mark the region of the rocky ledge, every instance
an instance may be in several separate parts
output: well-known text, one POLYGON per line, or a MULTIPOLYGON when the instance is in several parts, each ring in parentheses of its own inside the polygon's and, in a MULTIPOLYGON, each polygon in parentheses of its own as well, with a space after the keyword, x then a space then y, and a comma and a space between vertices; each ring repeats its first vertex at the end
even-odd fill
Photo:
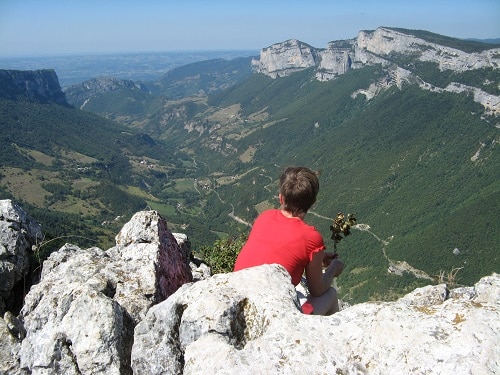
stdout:
POLYGON ((53 69, 47 69, 30 71, 12 70, 6 70, 0 69, 0 98, 13 99, 25 98, 29 100, 39 101, 45 103, 54 103, 62 105, 67 105, 66 97, 60 86, 58 77, 53 69))
POLYGON ((295 72, 309 68, 315 68, 317 80, 326 81, 343 74, 352 69, 358 69, 368 65, 380 64, 385 67, 395 64, 391 60, 392 55, 405 55, 416 60, 437 63, 440 70, 449 70, 460 72, 483 68, 499 69, 500 65, 500 48, 493 48, 477 53, 470 53, 433 43, 403 32, 388 28, 380 27, 373 31, 360 31, 355 39, 328 42, 326 48, 318 48, 294 39, 272 45, 261 50, 260 57, 252 60, 252 66, 254 71, 265 74, 273 78, 287 76, 295 72))
MULTIPOLYGON (((301 313, 294 288, 286 271, 278 265, 267 265, 228 274, 210 275, 209 269, 192 257, 188 239, 182 235, 172 235, 165 222, 154 210, 135 214, 116 237, 116 246, 106 251, 98 248, 81 249, 68 243, 44 261, 41 280, 25 297, 23 308, 18 316, 7 310, 0 322, 0 373, 17 374, 262 374, 288 374, 297 373, 320 374, 464 374, 494 374, 500 369, 499 331, 500 276, 496 274, 483 278, 474 286, 449 290, 446 285, 431 285, 417 290, 394 302, 372 302, 353 305, 330 317, 308 316, 301 313)), ((0 267, 2 279, 5 267, 0 267)))

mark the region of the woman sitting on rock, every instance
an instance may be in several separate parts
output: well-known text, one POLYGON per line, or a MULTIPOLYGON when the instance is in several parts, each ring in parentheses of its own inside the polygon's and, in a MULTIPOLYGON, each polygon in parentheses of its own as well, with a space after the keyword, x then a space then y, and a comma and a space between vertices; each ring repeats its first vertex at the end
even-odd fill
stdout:
POLYGON ((303 312, 308 314, 323 315, 330 315, 340 310, 336 291, 331 285, 333 278, 339 276, 344 268, 344 264, 336 258, 336 254, 325 252, 325 246, 321 235, 314 227, 304 223, 304 217, 311 206, 315 203, 319 188, 319 182, 316 173, 305 167, 288 167, 280 177, 279 186, 279 196, 280 208, 267 210, 256 219, 247 241, 239 254, 234 267, 234 271, 264 264, 280 264, 289 272, 294 286, 298 285, 304 272, 306 277, 309 294, 306 301, 302 306, 303 312))

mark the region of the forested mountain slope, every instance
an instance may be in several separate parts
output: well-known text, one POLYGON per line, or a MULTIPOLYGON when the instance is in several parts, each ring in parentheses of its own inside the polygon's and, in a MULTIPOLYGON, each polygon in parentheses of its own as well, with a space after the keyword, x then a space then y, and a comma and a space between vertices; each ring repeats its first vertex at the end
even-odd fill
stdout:
MULTIPOLYGON (((352 301, 393 298, 415 287, 437 281, 441 276, 454 275, 458 284, 473 284, 482 276, 499 271, 498 246, 500 242, 499 207, 500 198, 498 92, 498 51, 444 38, 446 46, 436 46, 440 39, 436 35, 398 30, 391 42, 385 29, 376 34, 362 33, 362 43, 373 43, 379 48, 398 39, 413 43, 416 37, 425 38, 418 49, 424 55, 392 51, 383 56, 367 49, 348 52, 361 40, 332 42, 326 50, 341 54, 350 65, 332 65, 328 73, 316 59, 318 51, 302 43, 283 43, 267 51, 274 51, 267 61, 286 73, 279 76, 250 70, 250 59, 230 62, 216 61, 192 65, 169 74, 160 82, 147 83, 148 90, 137 90, 131 85, 92 97, 83 108, 118 121, 120 126, 74 109, 42 111, 38 104, 21 103, 17 110, 7 101, 3 127, 26 117, 35 129, 43 116, 54 116, 62 121, 41 122, 53 137, 39 136, 47 148, 15 142, 17 148, 24 147, 34 161, 19 174, 56 168, 58 173, 69 168, 61 152, 54 157, 55 135, 70 124, 81 124, 68 133, 80 134, 70 144, 76 146, 91 131, 88 145, 73 150, 91 158, 92 173, 85 178, 86 184, 102 186, 102 175, 109 176, 109 188, 88 194, 98 201, 101 196, 116 197, 115 190, 127 194, 123 200, 137 205, 88 205, 103 208, 79 212, 81 219, 126 216, 139 206, 154 208, 166 217, 174 231, 187 232, 195 248, 218 239, 246 232, 260 210, 277 205, 277 178, 285 165, 306 165, 321 172, 319 199, 305 219, 322 231, 329 249, 333 250, 329 227, 338 211, 357 214, 359 225, 337 247, 348 267, 339 281, 340 297, 352 301), (461 68, 463 60, 480 62, 464 71, 443 69, 435 51, 443 48, 461 68), (311 65, 297 69, 284 66, 279 58, 300 53, 306 58, 309 50, 311 65), (108 134, 94 128, 80 133, 88 121, 96 121, 108 134), (448 49, 464 45, 472 52, 448 49), (44 164, 47 155, 55 158, 44 164)), ((36 206, 46 210, 61 210, 61 201, 78 198, 87 203, 87 191, 72 183, 63 200, 50 201, 51 195, 36 206)), ((16 198, 12 175, 2 170, 1 186, 16 198)), ((44 175, 52 183, 41 187, 47 191, 69 185, 44 175)), ((11 168, 19 168, 19 155, 11 150, 4 157, 15 156, 11 168)), ((12 136, 4 137, 6 144, 12 143, 12 136)))

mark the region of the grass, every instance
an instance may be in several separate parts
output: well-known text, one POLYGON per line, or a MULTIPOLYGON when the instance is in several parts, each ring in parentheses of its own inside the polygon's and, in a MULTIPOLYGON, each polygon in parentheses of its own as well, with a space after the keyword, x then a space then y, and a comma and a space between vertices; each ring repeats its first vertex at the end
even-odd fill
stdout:
POLYGON ((226 239, 229 235, 229 234, 225 232, 215 231, 210 231, 213 233, 220 239, 226 239))
POLYGON ((95 181, 88 178, 82 178, 74 180, 72 184, 74 189, 81 190, 87 190, 98 185, 99 185, 99 183, 95 181))
POLYGON ((220 185, 224 185, 231 184, 238 181, 245 176, 250 173, 257 169, 258 169, 258 167, 254 167, 240 174, 231 176, 222 176, 217 178, 217 183, 220 185))
POLYGON ((147 199, 145 200, 159 202, 160 200, 154 196, 145 191, 138 187, 129 185, 127 186, 120 186, 120 190, 121 189, 126 192, 137 197, 147 199))
POLYGON ((42 188, 43 180, 60 183, 62 182, 57 172, 51 172, 35 170, 26 171, 20 168, 6 167, 8 168, 1 168, 0 171, 2 177, 0 180, 0 184, 13 195, 25 201, 38 207, 43 207, 45 204, 45 199, 53 195, 42 188))
POLYGON ((175 185, 174 190, 179 191, 177 192, 195 191, 193 179, 189 178, 183 178, 179 179, 175 179, 175 185))
POLYGON ((53 157, 36 150, 30 150, 24 149, 19 147, 18 149, 19 149, 21 153, 25 153, 30 156, 37 162, 42 164, 46 166, 51 166, 54 162, 56 159, 53 157))
POLYGON ((252 161, 256 151, 256 149, 254 146, 250 146, 242 153, 244 154, 240 155, 240 159, 243 163, 247 163, 251 161, 252 161))
POLYGON ((147 202, 150 208, 159 212, 162 217, 170 218, 174 217, 176 212, 174 207, 170 205, 165 203, 161 203, 158 201, 153 201, 147 200, 147 202))
POLYGON ((264 211, 269 209, 274 208, 274 205, 267 200, 254 205, 256 210, 259 214, 264 211))
POLYGON ((240 104, 235 104, 221 109, 217 111, 208 117, 206 117, 210 120, 220 122, 226 122, 234 119, 238 114, 240 110, 240 104))
POLYGON ((74 151, 66 150, 61 150, 61 156, 65 158, 78 164, 89 164, 97 162, 98 160, 94 158, 88 156, 74 151))

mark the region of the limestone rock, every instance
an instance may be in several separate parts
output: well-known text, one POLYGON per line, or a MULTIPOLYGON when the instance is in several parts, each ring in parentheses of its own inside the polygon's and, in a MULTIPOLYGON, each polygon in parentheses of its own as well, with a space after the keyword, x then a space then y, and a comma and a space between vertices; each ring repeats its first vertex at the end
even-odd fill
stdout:
POLYGON ((21 339, 25 336, 19 331, 23 331, 21 323, 9 312, 7 312, 2 320, 0 317, 0 374, 18 375, 22 374, 26 374, 28 373, 20 368, 18 357, 21 345, 21 339))
POLYGON ((495 48, 479 53, 468 53, 452 48, 429 42, 411 35, 391 29, 381 27, 374 31, 360 31, 357 38, 357 46, 370 52, 377 55, 388 55, 392 53, 411 54, 417 54, 422 61, 436 62, 442 71, 446 69, 461 72, 469 70, 492 67, 498 67, 500 64, 499 48, 495 48))
POLYGON ((36 285, 26 298, 26 304, 23 310, 24 323, 27 333, 26 338, 22 341, 20 354, 21 368, 29 369, 33 374, 124 374, 131 373, 128 361, 128 354, 132 341, 132 325, 125 311, 119 304, 91 286, 74 281, 68 283, 61 280, 51 283, 46 282, 36 285))
POLYGON ((142 274, 139 279, 143 285, 140 290, 145 290, 144 285, 148 285, 150 294, 154 296, 156 302, 160 302, 176 291, 182 285, 193 280, 189 263, 191 254, 189 245, 181 247, 167 227, 167 222, 155 211, 142 211, 135 214, 132 218, 122 229, 116 237, 116 247, 110 249, 109 253, 123 260, 127 265, 131 265, 142 274))
POLYGON ((32 254, 32 247, 37 245, 42 239, 41 227, 35 220, 25 213, 23 209, 9 200, 0 200, 0 314, 3 315, 4 311, 13 309, 22 302, 15 299, 13 292, 14 287, 26 276, 29 269, 29 255, 32 254))
POLYGON ((401 66, 395 68, 390 56, 397 54, 409 56, 418 61, 438 63, 439 69, 460 72, 476 69, 487 68, 499 69, 500 63, 500 48, 494 48, 478 53, 469 53, 456 49, 430 42, 407 33, 388 28, 380 27, 373 31, 360 31, 355 39, 329 42, 325 48, 316 48, 294 39, 272 45, 261 50, 259 59, 252 59, 252 71, 267 75, 273 78, 283 77, 305 69, 315 68, 315 77, 320 81, 328 81, 346 73, 350 70, 378 64, 388 71, 387 80, 375 83, 364 90, 358 90, 353 96, 362 93, 369 99, 384 89, 396 84, 399 89, 403 82, 418 82, 421 89, 436 91, 461 92, 473 93, 475 101, 483 105, 489 114, 500 114, 500 96, 489 94, 478 88, 453 83, 444 89, 431 86, 401 66))
POLYGON ((182 249, 177 243, 172 233, 168 230, 166 222, 156 211, 142 211, 134 215, 116 237, 116 246, 107 251, 97 248, 84 249, 68 244, 50 255, 44 263, 40 283, 32 287, 26 297, 21 316, 26 333, 19 352, 21 367, 35 374, 131 374, 130 357, 134 326, 143 319, 151 305, 163 300, 185 283, 192 281, 189 263, 190 248, 189 241, 185 236, 182 249))
POLYGON ((252 60, 253 69, 258 72, 266 74, 273 78, 288 76, 290 74, 307 68, 316 66, 318 59, 316 49, 295 39, 291 39, 282 43, 278 43, 266 48, 262 49, 259 60, 252 60))
POLYGON ((500 350, 497 344, 500 330, 499 308, 500 276, 496 274, 477 283, 472 294, 456 294, 450 299, 443 285, 422 288, 395 302, 362 303, 348 308, 330 317, 306 316, 299 311, 295 291, 285 270, 278 265, 266 265, 229 274, 219 275, 181 288, 167 300, 151 308, 143 321, 136 327, 132 352, 132 367, 135 373, 160 374, 238 373, 255 374, 269 373, 290 374, 302 373, 317 374, 422 374, 426 373, 459 374, 465 373, 492 374, 499 370, 500 350))
POLYGON ((316 48, 295 39, 275 44, 261 50, 260 58, 252 61, 254 71, 265 74, 273 78, 286 76, 298 71, 312 67, 316 67, 318 80, 328 80, 345 73, 351 69, 361 68, 367 65, 381 64, 386 67, 392 63, 385 57, 395 53, 415 56, 417 60, 437 63, 441 70, 450 70, 461 72, 474 69, 487 68, 498 68, 500 64, 500 48, 494 48, 478 53, 470 53, 433 43, 403 32, 388 28, 380 27, 373 31, 360 31, 357 37, 349 40, 329 42, 325 48, 316 48))
POLYGON ((66 98, 60 86, 57 75, 53 69, 47 69, 30 71, 12 70, 6 70, 0 69, 0 97, 11 99, 22 97, 43 102, 50 102, 63 105, 67 105, 66 98))
POLYGON ((29 290, 19 319, 7 312, 0 321, 0 373, 17 374, 231 374, 294 374, 299 373, 322 374, 433 374, 494 374, 500 367, 500 350, 497 344, 500 330, 500 275, 496 274, 483 278, 473 286, 449 290, 445 285, 422 287, 394 302, 373 302, 344 307, 339 313, 328 317, 303 315, 300 310, 296 291, 285 269, 277 265, 266 265, 228 274, 219 274, 209 277, 201 262, 192 259, 189 240, 181 234, 171 234, 164 220, 154 210, 136 213, 117 236, 115 246, 107 251, 97 248, 82 249, 68 243, 44 261, 40 282, 29 290), (188 275, 195 270, 199 273, 194 279, 188 275))

